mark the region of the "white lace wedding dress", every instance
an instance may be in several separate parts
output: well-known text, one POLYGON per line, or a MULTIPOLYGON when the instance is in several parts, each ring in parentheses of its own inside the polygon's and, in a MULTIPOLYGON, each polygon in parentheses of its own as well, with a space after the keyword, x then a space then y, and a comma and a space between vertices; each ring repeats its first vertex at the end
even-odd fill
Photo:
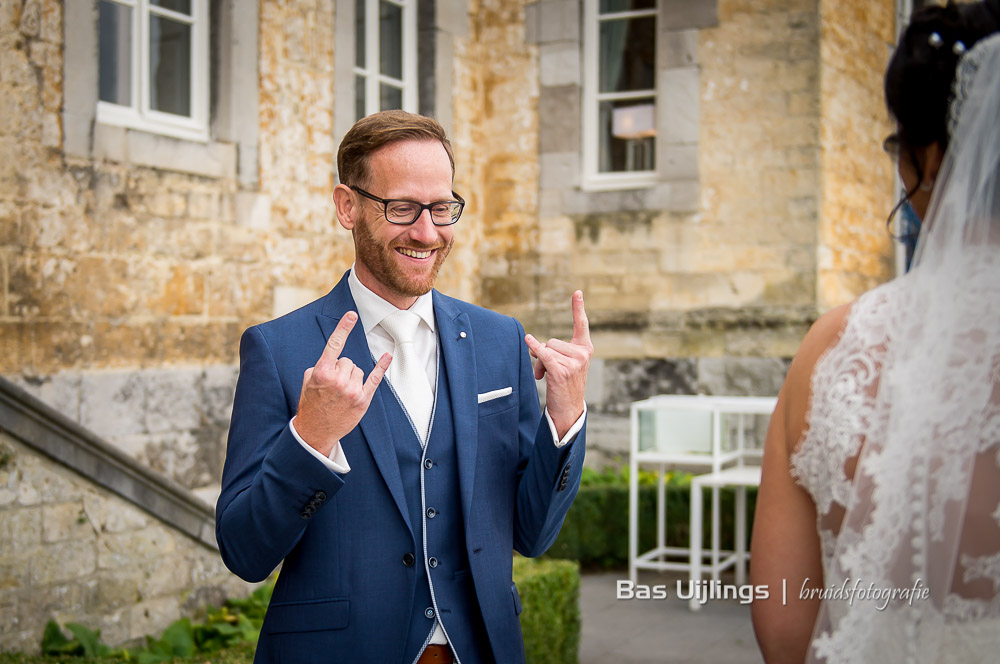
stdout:
MULTIPOLYGON (((950 420, 964 411, 969 399, 981 399, 982 385, 1000 384, 1000 353, 989 357, 967 357, 948 349, 946 361, 953 367, 962 361, 966 366, 950 389, 956 407, 914 401, 924 432, 912 431, 914 437, 941 443, 936 447, 867 445, 868 441, 884 441, 890 429, 904 432, 908 423, 889 420, 906 416, 905 409, 882 407, 894 393, 900 398, 921 393, 920 385, 882 385, 882 371, 887 357, 906 352, 893 346, 912 337, 911 314, 929 306, 919 277, 907 276, 864 294, 852 307, 840 340, 818 360, 811 379, 811 402, 805 434, 790 460, 793 474, 815 501, 826 588, 855 587, 879 591, 878 598, 828 599, 817 625, 809 657, 826 662, 1000 662, 1000 461, 1000 394, 995 391, 975 414, 975 422, 950 420), (860 500, 878 501, 853 522, 844 524, 850 506, 860 500), (912 589, 920 581, 912 601, 904 592, 887 602, 884 595, 894 590, 912 589), (904 549, 903 565, 890 560, 900 548, 904 549), (940 550, 942 541, 956 545, 953 551, 940 550), (949 443, 964 449, 948 450, 949 443)), ((1000 301, 1000 252, 993 246, 965 263, 964 289, 955 294, 954 307, 966 311, 1000 301)), ((990 310, 962 331, 965 335, 996 334, 982 326, 1000 324, 997 310, 990 310)))
POLYGON ((971 663, 1000 661, 1000 34, 982 39, 960 58, 949 122, 950 141, 934 189, 910 273, 862 296, 851 308, 839 340, 819 358, 813 370, 805 433, 789 460, 793 475, 815 501, 825 589, 870 588, 876 596, 826 597, 822 603, 808 654, 809 661, 832 663, 971 663))

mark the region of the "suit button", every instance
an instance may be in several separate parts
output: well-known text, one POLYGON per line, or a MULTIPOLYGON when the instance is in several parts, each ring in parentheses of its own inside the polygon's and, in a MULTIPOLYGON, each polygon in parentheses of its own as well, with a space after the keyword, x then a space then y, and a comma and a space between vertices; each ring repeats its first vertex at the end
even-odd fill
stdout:
POLYGON ((413 566, 415 562, 415 556, 411 553, 408 552, 403 555, 402 560, 404 566, 409 567, 413 566))
POLYGON ((314 495, 314 499, 320 503, 326 500, 327 496, 324 491, 317 491, 314 495))
POLYGON ((437 513, 435 508, 431 507, 426 509, 426 514, 427 518, 433 518, 435 517, 437 513))
POLYGON ((423 464, 425 469, 431 469, 433 465, 433 461, 430 459, 425 459, 423 464))
POLYGON ((434 568, 438 567, 438 561, 435 557, 431 557, 430 559, 429 557, 428 563, 429 567, 434 568))
POLYGON ((433 607, 429 607, 425 609, 424 613, 425 617, 429 619, 433 619, 435 614, 433 607))

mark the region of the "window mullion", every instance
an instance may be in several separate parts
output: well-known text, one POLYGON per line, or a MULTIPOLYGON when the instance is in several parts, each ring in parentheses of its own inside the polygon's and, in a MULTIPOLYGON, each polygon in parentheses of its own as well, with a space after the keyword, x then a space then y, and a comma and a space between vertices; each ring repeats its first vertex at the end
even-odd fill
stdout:
POLYGON ((651 16, 655 17, 657 14, 657 9, 652 9, 650 10, 639 10, 603 13, 597 16, 597 20, 601 22, 606 21, 627 19, 647 17, 651 16))
POLYGON ((365 111, 367 116, 380 110, 379 76, 381 71, 380 48, 379 38, 380 19, 379 0, 365 0, 366 4, 365 26, 366 36, 366 68, 368 72, 366 79, 366 98, 365 111))
POLYGON ((139 28, 136 33, 139 38, 135 41, 139 44, 138 71, 139 106, 138 110, 140 117, 146 117, 149 113, 149 63, 149 25, 148 0, 139 0, 136 7, 136 14, 139 18, 139 28))
POLYGON ((417 33, 416 18, 417 10, 415 0, 409 0, 402 4, 403 10, 403 79, 402 83, 403 89, 403 109, 412 112, 417 112, 418 108, 417 89, 417 60, 416 37, 417 33))
POLYGON ((198 9, 197 8, 199 4, 198 0, 193 0, 192 5, 192 13, 189 15, 153 5, 148 5, 148 11, 152 14, 178 22, 189 24, 193 24, 197 22, 198 9))
POLYGON ((599 64, 599 23, 595 20, 597 13, 596 0, 584 0, 584 23, 586 32, 583 36, 585 48, 583 89, 583 124, 584 128, 583 163, 585 180, 595 177, 598 171, 597 154, 599 148, 596 142, 598 132, 597 121, 597 102, 596 95, 599 64))
POLYGON ((192 37, 190 66, 191 103, 192 119, 207 130, 208 126, 207 110, 209 93, 208 82, 209 55, 207 51, 207 41, 205 32, 208 28, 208 0, 193 0, 192 13, 192 37))

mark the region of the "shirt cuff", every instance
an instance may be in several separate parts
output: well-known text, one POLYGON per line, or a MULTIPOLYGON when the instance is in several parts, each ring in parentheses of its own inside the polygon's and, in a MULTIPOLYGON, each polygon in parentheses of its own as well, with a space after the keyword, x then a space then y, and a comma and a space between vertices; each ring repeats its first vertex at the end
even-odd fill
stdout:
POLYGON ((289 423, 289 428, 294 438, 310 453, 330 470, 337 473, 347 473, 351 470, 345 455, 339 441, 335 443, 329 457, 323 455, 317 450, 302 439, 296 430, 293 423, 294 417, 289 423))
POLYGON ((584 403, 584 411, 562 439, 557 439, 557 430, 547 408, 545 410, 545 416, 548 422, 553 440, 557 448, 561 448, 573 440, 583 427, 587 412, 587 407, 584 403))

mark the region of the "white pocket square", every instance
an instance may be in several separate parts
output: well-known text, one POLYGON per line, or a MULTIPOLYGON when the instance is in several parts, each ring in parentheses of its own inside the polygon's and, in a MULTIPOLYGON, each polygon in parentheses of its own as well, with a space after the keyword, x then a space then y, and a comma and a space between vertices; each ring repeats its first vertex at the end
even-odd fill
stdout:
POLYGON ((499 398, 506 396, 512 393, 512 386, 500 389, 494 390, 484 393, 478 394, 478 403, 480 404, 499 398))

